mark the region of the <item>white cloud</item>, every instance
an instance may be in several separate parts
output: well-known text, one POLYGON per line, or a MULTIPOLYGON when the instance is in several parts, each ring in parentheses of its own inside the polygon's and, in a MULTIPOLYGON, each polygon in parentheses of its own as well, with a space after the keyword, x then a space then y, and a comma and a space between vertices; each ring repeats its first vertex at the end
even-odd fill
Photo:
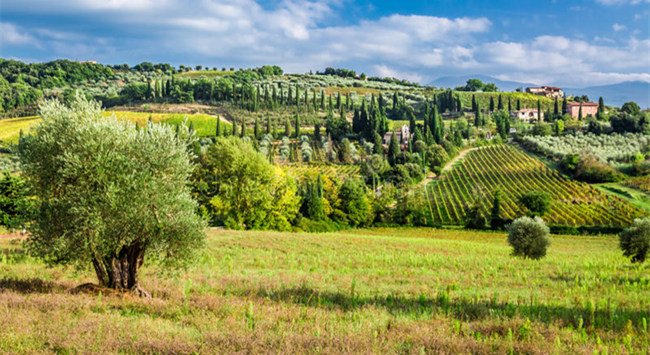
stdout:
POLYGON ((616 23, 612 25, 612 29, 616 32, 618 32, 626 29, 626 27, 627 26, 616 23))
POLYGON ((650 0, 596 0, 598 3, 609 6, 614 5, 636 5, 646 3, 650 3, 650 0))
POLYGON ((34 37, 23 31, 14 25, 10 23, 0 22, 0 38, 2 39, 2 43, 9 44, 18 45, 22 44, 35 43, 34 37))
MULTIPOLYGON (((40 40, 50 56, 90 59, 110 62, 169 61, 175 64, 243 67, 277 63, 290 72, 305 72, 331 66, 346 67, 375 74, 425 82, 442 75, 468 73, 486 74, 523 81, 574 86, 616 82, 622 79, 646 80, 650 66, 650 40, 635 35, 625 42, 604 37, 595 37, 593 42, 562 36, 538 36, 529 40, 512 40, 502 36, 499 41, 491 39, 492 22, 486 18, 453 18, 398 14, 341 25, 336 15, 347 10, 341 6, 341 0, 318 1, 300 0, 281 0, 271 8, 262 6, 257 0, 197 0, 190 5, 179 0, 96 1, 92 0, 63 0, 56 3, 43 0, 32 0, 28 6, 41 5, 40 11, 62 12, 66 8, 88 18, 98 15, 103 27, 120 29, 120 34, 103 38, 84 33, 37 28, 25 33, 14 27, 2 27, 2 38, 13 36, 13 41, 40 40)), ((17 0, 2 0, 11 8, 26 6, 17 0)), ((623 26, 616 23, 613 28, 622 30, 623 26)), ((616 0, 602 0, 613 5, 616 0)))
POLYGON ((383 65, 376 65, 372 67, 376 76, 385 77, 391 77, 405 79, 409 81, 415 82, 419 82, 423 79, 421 75, 417 73, 407 72, 402 72, 394 70, 387 66, 382 64, 383 65))

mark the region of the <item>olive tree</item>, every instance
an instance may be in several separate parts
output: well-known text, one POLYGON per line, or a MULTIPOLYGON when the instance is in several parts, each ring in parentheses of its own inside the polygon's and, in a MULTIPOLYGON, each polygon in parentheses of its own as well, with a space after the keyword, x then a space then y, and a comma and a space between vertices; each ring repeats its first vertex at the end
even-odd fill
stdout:
POLYGON ((642 219, 635 219, 634 224, 620 233, 619 238, 620 246, 624 253, 624 256, 629 257, 633 263, 637 262, 642 264, 644 262, 650 249, 650 217, 646 217, 642 219))
POLYGON ((547 248, 550 243, 549 237, 549 229, 541 218, 537 217, 532 218, 528 217, 520 217, 507 227, 508 233, 508 242, 513 248, 513 255, 534 259, 539 259, 545 256, 547 248))
POLYGON ((19 144, 19 152, 24 174, 38 199, 38 204, 34 222, 29 226, 30 236, 26 243, 30 252, 51 264, 71 264, 81 267, 92 265, 101 286, 114 289, 129 290, 142 296, 150 296, 138 285, 138 271, 147 257, 169 267, 182 265, 204 241, 204 222, 196 215, 197 205, 191 196, 187 180, 193 168, 187 146, 192 135, 184 127, 176 134, 168 126, 149 124, 144 128, 138 128, 135 124, 111 118, 103 118, 99 104, 77 96, 67 107, 55 101, 47 101, 39 107, 43 122, 33 129, 30 135, 22 138, 19 144))

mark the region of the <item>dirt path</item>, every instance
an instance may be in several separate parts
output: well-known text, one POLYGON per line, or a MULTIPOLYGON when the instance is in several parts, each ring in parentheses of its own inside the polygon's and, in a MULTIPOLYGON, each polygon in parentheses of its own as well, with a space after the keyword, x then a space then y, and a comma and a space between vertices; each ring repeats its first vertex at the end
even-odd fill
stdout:
POLYGON ((445 165, 442 169, 441 172, 449 171, 453 166, 456 163, 460 160, 464 158, 464 156, 470 152, 475 150, 479 148, 473 147, 475 148, 464 149, 466 150, 461 151, 458 155, 448 162, 445 165))

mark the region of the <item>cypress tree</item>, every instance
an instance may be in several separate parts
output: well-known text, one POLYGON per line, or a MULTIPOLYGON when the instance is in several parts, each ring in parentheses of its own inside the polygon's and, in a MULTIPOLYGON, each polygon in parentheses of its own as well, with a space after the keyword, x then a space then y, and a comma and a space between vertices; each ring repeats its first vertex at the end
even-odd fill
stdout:
POLYGON ((323 90, 321 90, 321 94, 320 98, 321 102, 320 104, 322 112, 323 111, 325 111, 325 94, 323 90))
POLYGON ((341 96, 340 92, 337 92, 336 105, 337 109, 340 110, 342 109, 342 103, 341 96))
POLYGON ((582 120, 583 118, 582 103, 581 101, 580 103, 578 116, 578 120, 582 120))
POLYGON ((353 113, 352 126, 353 133, 357 134, 360 133, 360 121, 359 112, 356 108, 353 113))
POLYGON ((286 137, 290 137, 291 133, 291 125, 288 117, 287 119, 286 117, 285 122, 285 130, 284 134, 286 137))
POLYGON ((471 103, 472 107, 472 111, 475 112, 477 111, 477 103, 476 98, 474 93, 472 96, 472 101, 471 103))
POLYGON ((503 110, 504 108, 502 100, 502 95, 499 95, 498 98, 498 106, 497 104, 498 110, 503 110))
POLYGON ((240 136, 241 138, 245 137, 246 133, 246 122, 245 118, 242 118, 241 127, 240 136))
POLYGON ((509 113, 512 112, 512 106, 511 99, 512 98, 508 97, 508 111, 509 113))
POLYGON ((267 116, 266 123, 266 132, 267 134, 271 134, 271 121, 270 116, 267 116))
POLYGON ((458 112, 462 112, 462 105, 461 101, 460 96, 456 96, 456 108, 458 112))
POLYGON ((411 113, 409 115, 409 129, 412 135, 413 132, 415 132, 415 129, 417 125, 416 122, 415 114, 411 113))
POLYGON ((216 127, 215 131, 215 135, 216 137, 220 137, 221 135, 221 118, 219 117, 217 117, 216 127))
POLYGON ((567 113, 568 107, 568 103, 566 95, 563 99, 562 106, 562 114, 567 113))
POLYGON ((489 110, 490 112, 494 112, 495 108, 494 96, 490 96, 489 110))
POLYGON ((599 97, 598 106, 598 110, 596 115, 597 119, 601 120, 604 119, 604 115, 605 107, 603 98, 602 97, 599 97))
POLYGON ((398 108, 399 102, 398 93, 395 91, 393 95, 392 105, 392 109, 395 110, 398 108))
POLYGON ((497 190, 494 192, 493 203, 491 213, 491 219, 490 224, 492 229, 498 229, 502 227, 503 226, 503 222, 500 216, 500 192, 501 191, 497 190))
POLYGON ((555 117, 558 117, 559 115, 559 104, 558 99, 559 98, 555 97, 554 102, 554 111, 553 113, 555 117))
POLYGON ((520 99, 517 99, 516 104, 516 110, 519 111, 521 110, 521 103, 520 99))
POLYGON ((374 138, 373 153, 378 154, 383 154, 383 144, 381 135, 380 135, 376 132, 375 131, 374 138))
POLYGON ((539 122, 543 121, 541 119, 541 114, 542 112, 541 107, 541 100, 538 99, 537 104, 537 121, 539 122))
POLYGON ((318 123, 317 122, 314 126, 314 139, 318 145, 319 144, 320 144, 322 139, 321 132, 321 125, 318 123))
POLYGON ((257 139, 258 139, 260 135, 258 119, 256 116, 254 123, 254 138, 257 139))
POLYGON ((479 127, 481 124, 482 119, 481 116, 480 106, 477 102, 476 107, 475 116, 475 120, 474 123, 476 127, 479 127))
POLYGON ((232 134, 233 136, 237 136, 238 134, 237 120, 235 119, 233 119, 232 124, 232 134))
POLYGON ((295 125, 294 130, 295 128, 295 137, 298 138, 299 138, 300 134, 300 118, 298 114, 296 114, 294 120, 295 118, 295 125))
POLYGON ((395 131, 393 131, 388 149, 388 160, 390 165, 393 166, 396 164, 397 158, 400 152, 400 148, 399 145, 395 131))

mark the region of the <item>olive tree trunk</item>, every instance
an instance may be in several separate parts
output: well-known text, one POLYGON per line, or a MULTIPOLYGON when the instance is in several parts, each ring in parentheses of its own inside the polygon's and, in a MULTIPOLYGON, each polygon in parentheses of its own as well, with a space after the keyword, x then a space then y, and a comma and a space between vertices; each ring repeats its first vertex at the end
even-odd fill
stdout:
POLYGON ((100 286, 118 290, 130 291, 141 297, 152 297, 149 293, 140 287, 138 283, 137 274, 144 261, 144 254, 145 250, 139 243, 122 248, 119 253, 101 258, 97 258, 93 259, 93 264, 100 286))

